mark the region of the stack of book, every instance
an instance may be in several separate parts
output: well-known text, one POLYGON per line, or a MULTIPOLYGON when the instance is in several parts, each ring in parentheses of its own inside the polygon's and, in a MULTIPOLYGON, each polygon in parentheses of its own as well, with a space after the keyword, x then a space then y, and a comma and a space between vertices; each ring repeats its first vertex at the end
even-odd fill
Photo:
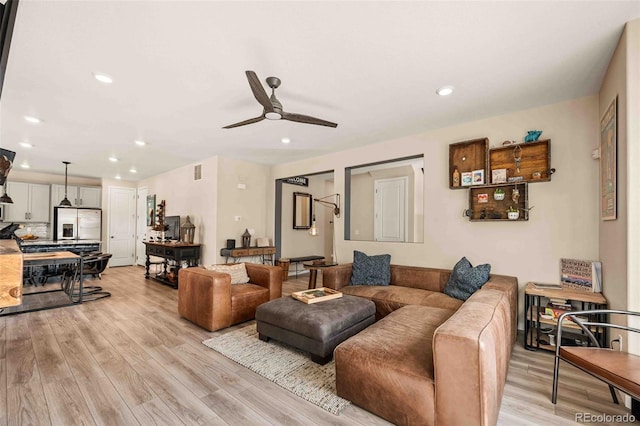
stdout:
POLYGON ((572 311, 573 309, 572 305, 566 300, 562 299, 550 298, 544 312, 546 316, 550 317, 555 320, 561 315, 566 312, 572 311))

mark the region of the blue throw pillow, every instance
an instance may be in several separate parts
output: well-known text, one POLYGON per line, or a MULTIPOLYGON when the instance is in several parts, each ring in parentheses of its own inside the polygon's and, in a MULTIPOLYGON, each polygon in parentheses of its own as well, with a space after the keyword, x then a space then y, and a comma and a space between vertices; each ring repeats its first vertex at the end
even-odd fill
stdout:
POLYGON ((389 285, 390 281, 390 254, 369 256, 364 253, 354 250, 354 257, 350 285, 389 285))
POLYGON ((464 256, 454 267, 452 271, 449 279, 444 289, 444 293, 450 296, 463 301, 467 299, 488 281, 491 268, 490 264, 485 264, 474 267, 464 256))

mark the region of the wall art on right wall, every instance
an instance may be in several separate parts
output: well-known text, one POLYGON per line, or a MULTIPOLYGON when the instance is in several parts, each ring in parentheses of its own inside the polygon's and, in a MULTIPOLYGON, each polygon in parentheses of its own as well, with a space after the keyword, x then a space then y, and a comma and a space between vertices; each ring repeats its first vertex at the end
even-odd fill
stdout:
POLYGON ((600 151, 600 172, 601 194, 601 220, 614 220, 618 217, 616 208, 617 204, 617 112, 617 97, 615 97, 607 109, 601 120, 600 151))

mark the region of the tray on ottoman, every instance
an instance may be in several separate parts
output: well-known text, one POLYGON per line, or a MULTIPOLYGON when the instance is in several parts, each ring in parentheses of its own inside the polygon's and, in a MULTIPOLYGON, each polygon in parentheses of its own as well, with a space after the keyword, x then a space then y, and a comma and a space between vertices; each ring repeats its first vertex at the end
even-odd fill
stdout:
POLYGON ((305 304, 291 297, 284 297, 267 302, 258 307, 255 315, 259 337, 263 341, 274 339, 282 342, 311 354, 311 359, 318 364, 325 364, 333 358, 333 351, 337 345, 375 322, 375 305, 372 301, 359 297, 344 295, 343 297, 313 304, 305 304))

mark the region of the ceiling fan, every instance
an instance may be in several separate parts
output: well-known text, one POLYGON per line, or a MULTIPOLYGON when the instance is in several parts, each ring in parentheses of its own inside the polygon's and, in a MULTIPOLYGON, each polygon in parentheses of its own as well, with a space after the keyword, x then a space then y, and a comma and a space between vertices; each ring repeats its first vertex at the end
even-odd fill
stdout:
POLYGON ((256 99, 263 107, 263 112, 260 116, 222 127, 228 129, 258 122, 265 119, 274 120, 278 120, 282 119, 295 122, 319 125, 336 128, 338 124, 310 116, 294 113, 288 113, 284 111, 281 103, 275 96, 275 90, 281 84, 281 80, 276 77, 269 77, 265 80, 272 91, 270 98, 266 93, 255 72, 251 71, 245 71, 246 75, 253 93, 256 99))

